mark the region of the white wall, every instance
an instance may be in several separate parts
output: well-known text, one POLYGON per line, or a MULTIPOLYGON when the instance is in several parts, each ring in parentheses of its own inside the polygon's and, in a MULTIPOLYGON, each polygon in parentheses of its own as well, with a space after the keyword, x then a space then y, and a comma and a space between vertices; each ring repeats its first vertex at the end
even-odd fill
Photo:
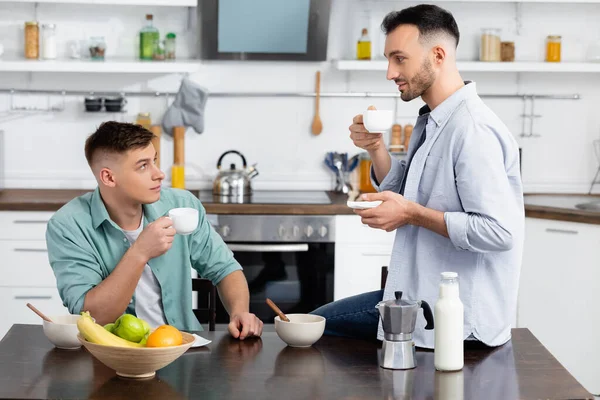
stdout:
MULTIPOLYGON (((373 103, 379 108, 395 107, 393 99, 354 99, 324 98, 320 101, 324 132, 316 138, 309 133, 315 102, 310 98, 213 98, 207 102, 205 132, 198 136, 191 128, 186 135, 187 180, 191 188, 208 186, 216 172, 215 164, 221 152, 233 148, 243 152, 250 163, 257 163, 260 173, 255 182, 255 188, 279 188, 332 189, 333 175, 324 168, 322 158, 327 151, 358 152, 349 139, 347 129, 353 116, 373 103)), ((463 77, 477 82, 479 93, 581 94, 580 101, 544 100, 536 101, 536 111, 543 116, 535 122, 538 138, 520 138, 522 100, 485 99, 509 127, 523 148, 523 176, 527 192, 586 192, 597 168, 591 141, 600 138, 600 114, 595 110, 600 101, 600 74, 503 73, 466 73, 463 77)), ((150 111, 157 121, 165 110, 165 100, 130 98, 126 114, 92 114, 83 112, 83 98, 67 98, 67 109, 59 113, 39 115, 0 124, 5 133, 5 147, 1 155, 5 158, 6 187, 93 188, 94 182, 83 157, 83 144, 87 135, 106 118, 133 122, 138 111, 150 111)), ((442 6, 453 12, 461 30, 459 60, 477 59, 479 31, 484 27, 503 28, 503 40, 515 39, 517 60, 542 61, 545 35, 563 34, 563 61, 583 61, 588 45, 599 37, 600 4, 557 4, 469 3, 440 2, 442 6), (520 19, 521 27, 518 35, 516 27, 520 19)), ((168 31, 177 32, 179 57, 195 56, 196 31, 194 21, 190 27, 188 9, 174 7, 84 6, 42 4, 37 7, 37 20, 57 23, 61 51, 66 51, 66 41, 102 35, 107 38, 108 56, 135 57, 137 34, 146 13, 153 13, 162 36, 168 31)), ((328 63, 206 62, 192 78, 214 92, 277 91, 313 91, 315 70, 322 70, 322 90, 329 92, 352 91, 395 92, 395 86, 385 80, 385 72, 339 72, 328 63)), ((177 90, 181 75, 155 76, 127 74, 0 73, 0 87, 93 90, 177 90)), ((382 53, 383 41, 378 26, 386 12, 417 3, 394 1, 334 0, 329 41, 329 59, 345 59, 354 57, 354 44, 363 26, 369 26, 376 56, 382 53)), ((34 4, 0 3, 0 40, 6 48, 4 58, 13 58, 23 47, 23 21, 35 18, 34 4)), ((402 125, 413 122, 422 103, 418 100, 410 103, 397 102, 398 122, 402 125)), ((167 173, 172 160, 172 140, 163 138, 162 167, 167 173)), ((14 100, 22 104, 45 104, 47 98, 20 96, 14 100)), ((0 114, 9 107, 9 95, 0 95, 0 114)))

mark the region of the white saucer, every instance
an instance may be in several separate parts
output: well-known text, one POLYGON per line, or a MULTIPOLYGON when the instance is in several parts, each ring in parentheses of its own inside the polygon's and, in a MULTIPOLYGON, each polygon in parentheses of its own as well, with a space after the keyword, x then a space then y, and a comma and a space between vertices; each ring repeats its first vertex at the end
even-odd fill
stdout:
POLYGON ((347 206, 354 209, 367 209, 374 208, 378 206, 383 202, 381 201, 347 201, 347 206))

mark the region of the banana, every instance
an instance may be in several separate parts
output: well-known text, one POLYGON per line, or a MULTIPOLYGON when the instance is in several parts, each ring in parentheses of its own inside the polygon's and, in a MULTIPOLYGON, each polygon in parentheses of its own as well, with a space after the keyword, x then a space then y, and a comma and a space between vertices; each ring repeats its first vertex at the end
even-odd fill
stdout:
POLYGON ((78 329, 82 336, 88 341, 96 344, 120 347, 135 347, 133 348, 146 347, 142 344, 131 342, 121 338, 108 331, 102 326, 93 321, 88 311, 81 312, 81 316, 78 321, 77 324, 78 329))

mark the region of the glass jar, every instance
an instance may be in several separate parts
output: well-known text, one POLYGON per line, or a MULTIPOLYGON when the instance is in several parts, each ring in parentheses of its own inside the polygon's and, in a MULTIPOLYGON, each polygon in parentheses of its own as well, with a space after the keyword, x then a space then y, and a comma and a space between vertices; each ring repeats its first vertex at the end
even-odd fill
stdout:
POLYGON ((480 49, 480 61, 484 61, 495 62, 501 61, 501 39, 500 37, 501 33, 500 29, 490 28, 482 29, 480 49))
POLYGON ((165 60, 165 42, 160 40, 156 40, 154 44, 153 55, 153 60, 157 60, 160 61, 165 60))
POLYGON ((30 59, 39 59, 39 27, 38 22, 34 21, 29 21, 25 23, 25 43, 24 52, 25 58, 30 59))
POLYGON ((515 60, 515 46, 514 42, 501 42, 501 61, 506 62, 511 62, 515 60))
POLYGON ((561 36, 557 35, 548 35, 546 41, 546 62, 561 62, 561 36))
POLYGON ((104 60, 105 56, 106 48, 104 37, 98 36, 100 37, 91 37, 89 45, 90 55, 91 59, 96 60, 104 60))
POLYGON ((171 60, 175 59, 176 57, 176 35, 173 33, 169 33, 166 35, 165 44, 165 58, 171 60))
POLYGON ((137 115, 136 124, 139 125, 149 130, 152 123, 150 115, 150 113, 145 112, 141 112, 137 115))
POLYGON ((362 193, 372 193, 376 191, 372 184, 371 179, 371 167, 372 163, 369 153, 365 152, 360 154, 359 163, 359 191, 362 193))
POLYGON ((42 24, 42 58, 47 59, 57 59, 57 47, 56 28, 56 24, 42 24))

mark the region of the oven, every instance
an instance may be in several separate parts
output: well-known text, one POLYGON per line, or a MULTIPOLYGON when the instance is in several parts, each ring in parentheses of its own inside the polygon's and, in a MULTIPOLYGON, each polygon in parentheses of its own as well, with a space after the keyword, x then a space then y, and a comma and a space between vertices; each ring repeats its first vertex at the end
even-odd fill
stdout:
MULTIPOLYGON (((213 226, 233 252, 236 259, 240 264, 248 282, 250 294, 250 311, 265 323, 273 323, 274 313, 266 303, 268 297, 285 313, 307 313, 333 300, 334 276, 334 251, 335 223, 334 216, 329 215, 230 215, 212 214, 209 218, 213 226)), ((229 317, 219 299, 217 305, 217 323, 229 323, 229 317)))

